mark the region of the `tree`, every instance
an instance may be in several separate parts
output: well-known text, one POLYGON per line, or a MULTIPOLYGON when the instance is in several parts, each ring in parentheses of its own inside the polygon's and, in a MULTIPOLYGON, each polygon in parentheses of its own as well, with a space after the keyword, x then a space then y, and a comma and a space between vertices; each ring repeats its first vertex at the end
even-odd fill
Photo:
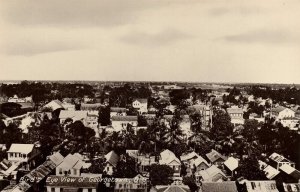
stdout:
POLYGON ((242 160, 239 162, 239 166, 236 170, 235 180, 236 179, 242 177, 243 177, 249 180, 267 180, 267 179, 263 170, 260 170, 258 161, 259 160, 254 157, 251 156, 247 158, 242 160))
POLYGON ((231 123, 231 119, 230 117, 225 111, 221 110, 216 110, 215 112, 214 110, 213 121, 213 126, 212 124, 211 132, 214 137, 218 139, 218 137, 226 137, 232 134, 233 132, 233 126, 231 123))
POLYGON ((201 131, 202 127, 202 121, 201 114, 197 113, 194 113, 190 115, 191 125, 191 130, 195 133, 197 133, 201 131))
POLYGON ((191 177, 184 177, 183 180, 183 184, 188 185, 191 191, 191 192, 195 192, 198 191, 199 188, 196 183, 195 178, 194 179, 191 175, 191 177))
POLYGON ((99 120, 98 120, 100 125, 102 126, 106 126, 110 124, 110 107, 102 107, 104 108, 100 108, 99 113, 99 120))
POLYGON ((98 173, 103 173, 103 172, 105 165, 106 160, 103 158, 99 158, 101 159, 92 160, 91 165, 87 170, 83 170, 84 172, 91 173, 95 173, 100 174, 98 173))
POLYGON ((168 185, 172 183, 171 177, 172 177, 174 172, 172 168, 166 165, 162 165, 154 164, 150 167, 150 178, 151 183, 153 186, 160 185, 168 185))
POLYGON ((137 164, 135 159, 131 157, 126 154, 125 156, 124 154, 124 159, 120 160, 117 164, 116 168, 114 172, 114 177, 117 178, 132 178, 136 176, 137 174, 136 167, 137 169, 137 164))

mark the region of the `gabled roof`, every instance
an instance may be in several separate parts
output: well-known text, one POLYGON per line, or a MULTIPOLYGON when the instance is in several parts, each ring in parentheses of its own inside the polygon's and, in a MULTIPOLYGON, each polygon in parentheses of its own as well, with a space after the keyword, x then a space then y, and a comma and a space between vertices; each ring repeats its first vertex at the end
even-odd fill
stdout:
POLYGON ((205 163, 208 167, 209 165, 209 164, 205 159, 200 156, 196 159, 195 159, 194 163, 196 167, 200 165, 201 163, 205 163))
POLYGON ((202 192, 238 192, 236 185, 237 184, 233 181, 228 181, 226 182, 202 182, 202 192))
POLYGON ((219 175, 224 178, 226 178, 225 174, 218 168, 214 165, 212 165, 212 166, 205 170, 201 170, 199 173, 199 174, 203 179, 204 181, 208 181, 217 182, 219 178, 215 176, 219 175))
POLYGON ((278 113, 286 109, 286 108, 287 107, 279 106, 275 108, 272 108, 271 112, 274 112, 278 113))
POLYGON ((211 152, 206 154, 207 157, 210 161, 211 162, 213 163, 219 159, 221 159, 225 161, 227 159, 225 157, 218 152, 213 149, 212 150, 211 152))
POLYGON ((34 144, 12 144, 10 148, 7 152, 17 153, 30 154, 28 153, 32 152, 33 148, 34 148, 34 144))
POLYGON ((112 116, 111 119, 113 121, 137 121, 138 119, 138 117, 136 116, 112 116))
POLYGON ((174 161, 175 161, 180 164, 180 160, 177 158, 173 152, 167 149, 165 150, 164 151, 160 153, 161 160, 158 162, 161 164, 168 164, 174 161))
POLYGON ((73 168, 77 169, 81 169, 82 167, 82 161, 79 157, 75 155, 70 154, 65 157, 60 165, 58 165, 58 168, 62 168, 64 170, 69 170, 73 168))
POLYGON ((232 158, 234 157, 229 157, 224 163, 224 164, 230 171, 234 171, 237 167, 238 169, 238 163, 239 165, 238 160, 239 159, 232 158))
POLYGON ((57 109, 64 108, 61 101, 57 100, 52 100, 52 101, 46 104, 43 108, 50 108, 54 111, 57 109))
POLYGON ((60 163, 61 165, 62 160, 63 162, 64 157, 59 153, 56 153, 50 156, 49 157, 49 158, 52 162, 56 164, 57 167, 60 163))
POLYGON ((183 154, 185 155, 180 156, 180 160, 182 161, 186 161, 192 159, 194 159, 195 157, 195 159, 199 157, 199 155, 195 152, 194 151, 187 154, 183 154))
POLYGON ((109 153, 105 155, 106 161, 107 162, 111 164, 112 166, 116 167, 117 164, 119 160, 119 155, 118 155, 113 151, 109 152, 109 153))

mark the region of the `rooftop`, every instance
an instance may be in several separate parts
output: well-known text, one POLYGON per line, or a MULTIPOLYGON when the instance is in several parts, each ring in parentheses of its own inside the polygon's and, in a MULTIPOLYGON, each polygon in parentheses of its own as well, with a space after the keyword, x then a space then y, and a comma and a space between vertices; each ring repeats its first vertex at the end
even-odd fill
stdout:
POLYGON ((112 116, 111 119, 113 121, 137 121, 138 119, 138 117, 136 116, 112 116))
POLYGON ((228 181, 226 182, 202 182, 202 192, 236 192, 238 191, 236 185, 234 181, 228 181))
POLYGON ((34 144, 12 144, 10 148, 7 152, 15 153, 19 153, 28 154, 31 152, 32 152, 33 148, 34 148, 34 144))

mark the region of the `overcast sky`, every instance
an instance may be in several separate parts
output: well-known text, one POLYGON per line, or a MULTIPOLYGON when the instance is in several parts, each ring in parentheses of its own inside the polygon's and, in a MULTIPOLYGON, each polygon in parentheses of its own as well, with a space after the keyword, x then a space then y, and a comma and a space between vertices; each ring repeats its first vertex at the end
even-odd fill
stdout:
POLYGON ((189 0, 74 0, 70 1, 54 0, 0 0, 0 80, 133 80, 162 81, 237 82, 300 83, 300 0, 294 0, 189 0))

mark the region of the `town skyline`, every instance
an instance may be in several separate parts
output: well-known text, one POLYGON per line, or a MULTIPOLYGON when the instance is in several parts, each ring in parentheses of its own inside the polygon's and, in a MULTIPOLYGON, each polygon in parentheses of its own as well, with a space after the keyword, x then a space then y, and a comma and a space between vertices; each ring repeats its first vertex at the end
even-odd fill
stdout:
POLYGON ((300 25, 296 18, 300 17, 299 12, 300 4, 297 0, 264 2, 257 0, 253 1, 221 0, 216 2, 206 1, 191 1, 187 2, 182 0, 171 1, 165 0, 159 1, 131 0, 127 2, 111 1, 90 1, 86 6, 82 6, 85 2, 78 0, 74 1, 71 5, 57 0, 44 2, 29 1, 23 2, 13 0, 0 2, 0 15, 1 34, 0 43, 0 79, 8 79, 83 80, 167 81, 218 82, 229 82, 300 83, 300 77, 296 72, 300 71, 299 44, 300 25))

